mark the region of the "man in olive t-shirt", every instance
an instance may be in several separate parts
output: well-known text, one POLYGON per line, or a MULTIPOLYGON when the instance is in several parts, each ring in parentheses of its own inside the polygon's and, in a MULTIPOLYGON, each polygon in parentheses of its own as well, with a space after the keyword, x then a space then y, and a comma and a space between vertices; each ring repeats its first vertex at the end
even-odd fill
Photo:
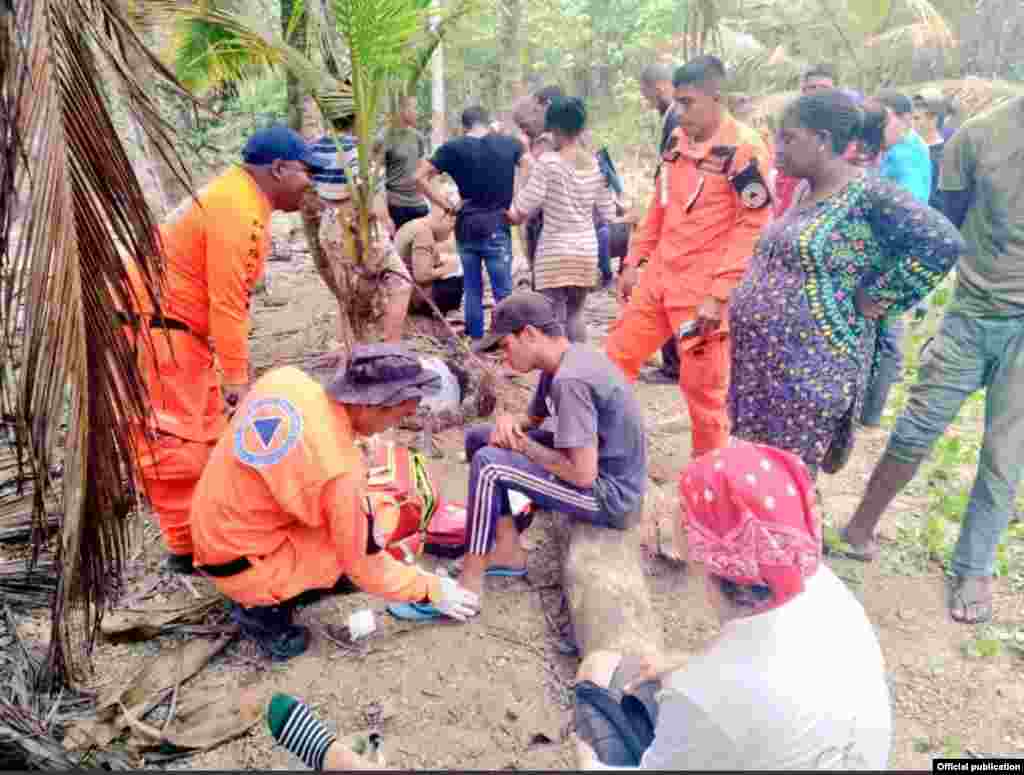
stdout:
POLYGON ((417 104, 415 96, 407 96, 401 100, 398 116, 398 125, 387 130, 379 146, 384 154, 387 196, 389 214, 397 230, 410 221, 428 215, 429 209, 426 199, 418 192, 415 180, 415 173, 420 160, 425 157, 427 150, 426 138, 417 130, 417 104))
POLYGON ((943 157, 940 184, 942 210, 961 230, 968 249, 959 262, 954 300, 944 316, 938 336, 923 351, 917 383, 910 390, 907 406, 897 422, 885 454, 868 483, 866 494, 844 535, 856 553, 867 560, 878 551, 872 533, 886 507, 911 480, 931 448, 957 416, 966 399, 981 388, 986 390, 985 428, 978 469, 951 564, 953 575, 949 609, 954 620, 971 625, 990 620, 993 614, 992 583, 997 548, 1015 508, 1015 498, 1024 460, 1024 294, 1024 97, 1016 97, 970 120, 948 141, 943 157))

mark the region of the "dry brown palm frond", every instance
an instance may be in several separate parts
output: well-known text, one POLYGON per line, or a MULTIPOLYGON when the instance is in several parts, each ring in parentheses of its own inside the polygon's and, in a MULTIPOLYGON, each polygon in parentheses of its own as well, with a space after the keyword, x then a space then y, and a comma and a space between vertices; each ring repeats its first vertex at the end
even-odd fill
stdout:
POLYGON ((127 340, 121 335, 116 310, 129 302, 130 294, 123 255, 133 257, 145 282, 154 291, 159 273, 156 227, 127 154, 112 122, 104 88, 126 95, 126 104, 156 148, 186 177, 166 130, 149 98, 155 78, 177 86, 170 72, 148 51, 121 14, 118 0, 5 0, 0 4, 3 50, 0 59, 0 132, 0 346, 2 350, 2 410, 15 421, 16 447, 33 480, 35 516, 43 521, 46 501, 56 496, 62 517, 56 565, 57 582, 47 676, 53 684, 82 676, 108 594, 119 579, 124 557, 125 519, 135 501, 128 422, 143 419, 146 393, 127 340), (49 473, 62 446, 63 475, 59 488, 49 473), (126 53, 148 65, 148 73, 127 68, 126 53), (23 199, 22 216, 14 223, 15 193, 23 199))

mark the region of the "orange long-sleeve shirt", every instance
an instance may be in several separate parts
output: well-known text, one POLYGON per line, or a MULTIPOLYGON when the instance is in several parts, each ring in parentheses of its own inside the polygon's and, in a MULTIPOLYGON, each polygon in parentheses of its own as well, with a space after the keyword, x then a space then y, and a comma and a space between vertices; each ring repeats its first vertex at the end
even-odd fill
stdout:
POLYGON ((264 598, 249 596, 249 604, 270 604, 332 581, 343 573, 364 591, 394 600, 417 601, 436 596, 437 577, 400 562, 384 550, 367 555, 366 485, 368 476, 345 407, 331 400, 316 381, 294 367, 275 369, 257 380, 214 450, 197 487, 192 503, 191 524, 196 565, 217 565, 245 556, 263 573, 269 587, 264 598))
POLYGON ((714 136, 703 143, 692 143, 681 129, 676 129, 678 157, 662 162, 649 209, 631 244, 625 264, 635 266, 644 258, 666 279, 665 292, 675 307, 698 307, 709 295, 724 302, 741 279, 762 229, 770 220, 772 212, 768 202, 757 209, 744 205, 731 180, 755 159, 763 176, 767 176, 770 156, 760 134, 727 115, 714 136))
MULTIPOLYGON (((216 178, 198 194, 198 201, 188 198, 164 222, 159 229, 165 256, 165 281, 160 290, 163 315, 187 323, 193 332, 212 341, 226 384, 239 384, 248 382, 249 299, 252 289, 262 276, 271 245, 269 229, 272 204, 255 181, 242 167, 233 167, 216 178)), ((133 264, 128 266, 140 315, 152 314, 153 306, 133 264)))

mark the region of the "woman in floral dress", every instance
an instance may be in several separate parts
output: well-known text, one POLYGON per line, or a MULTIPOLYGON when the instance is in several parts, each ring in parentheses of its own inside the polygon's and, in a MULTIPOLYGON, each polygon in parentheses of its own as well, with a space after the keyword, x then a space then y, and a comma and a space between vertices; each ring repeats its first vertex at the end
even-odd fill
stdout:
POLYGON ((905 311, 923 298, 953 266, 964 246, 958 232, 942 214, 916 202, 911 195, 842 158, 850 143, 858 139, 861 111, 847 95, 834 91, 801 97, 785 109, 776 161, 786 174, 807 179, 810 189, 802 202, 765 230, 743 281, 730 300, 730 321, 733 338, 729 404, 735 437, 784 449, 799 455, 815 474, 823 464, 827 471, 838 470, 852 445, 853 418, 857 418, 873 365, 876 321, 890 310, 905 311))

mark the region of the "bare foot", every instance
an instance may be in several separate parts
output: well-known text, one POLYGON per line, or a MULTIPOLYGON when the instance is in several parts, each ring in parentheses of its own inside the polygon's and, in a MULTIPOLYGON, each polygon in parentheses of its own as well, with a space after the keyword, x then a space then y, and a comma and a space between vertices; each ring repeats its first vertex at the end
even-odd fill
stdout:
POLYGON ((517 541, 516 543, 508 547, 500 547, 495 549, 488 557, 488 568, 492 567, 513 568, 525 568, 527 564, 528 554, 517 541))
POLYGON ((991 621, 993 614, 992 587, 992 577, 975 577, 956 577, 953 582, 950 603, 950 614, 955 621, 966 624, 976 624, 991 621))
POLYGON ((841 549, 842 554, 847 557, 865 562, 872 562, 877 556, 880 548, 872 536, 863 537, 848 528, 843 528, 840 532, 840 536, 845 544, 849 547, 841 549))

